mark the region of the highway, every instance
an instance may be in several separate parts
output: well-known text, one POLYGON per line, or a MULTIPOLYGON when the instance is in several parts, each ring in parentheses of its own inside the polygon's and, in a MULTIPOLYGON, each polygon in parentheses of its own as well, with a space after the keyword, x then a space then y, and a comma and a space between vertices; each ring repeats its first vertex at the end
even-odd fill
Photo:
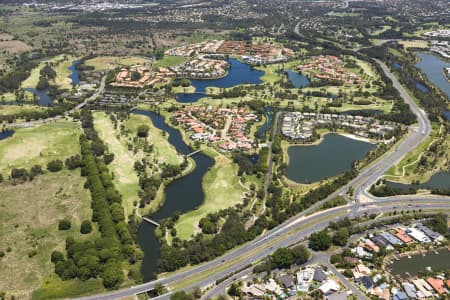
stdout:
MULTIPOLYGON (((319 203, 252 241, 227 253, 221 257, 178 273, 136 286, 98 295, 79 298, 85 300, 119 299, 127 296, 144 292, 153 288, 158 284, 171 285, 183 282, 193 282, 192 286, 187 286, 186 289, 194 286, 205 287, 213 286, 216 281, 237 272, 243 273, 242 267, 258 261, 274 252, 277 248, 286 247, 298 241, 305 239, 312 233, 327 227, 329 223, 347 216, 351 217, 360 216, 366 213, 385 213, 402 210, 412 210, 415 205, 424 211, 431 210, 450 210, 450 198, 438 196, 404 196, 388 197, 379 199, 369 194, 366 190, 374 183, 394 164, 400 160, 409 152, 426 139, 432 129, 425 112, 419 108, 383 62, 377 61, 381 68, 392 81, 394 86, 399 92, 404 101, 408 104, 418 120, 418 124, 410 129, 410 134, 393 150, 387 153, 381 158, 359 173, 357 177, 325 199, 319 203), (355 202, 342 206, 307 215, 315 209, 322 203, 340 195, 345 195, 350 187, 354 187, 355 202)), ((167 299, 170 295, 163 295, 157 299, 167 299)), ((275 124, 279 118, 275 117, 275 124)), ((237 278, 235 274, 231 279, 237 278)), ((273 169, 271 164, 269 170, 273 169)))

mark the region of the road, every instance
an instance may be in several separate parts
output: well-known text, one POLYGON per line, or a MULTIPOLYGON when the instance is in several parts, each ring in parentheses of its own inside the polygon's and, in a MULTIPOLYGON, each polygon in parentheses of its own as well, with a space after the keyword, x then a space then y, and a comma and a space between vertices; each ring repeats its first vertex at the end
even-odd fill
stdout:
MULTIPOLYGON (((359 173, 357 177, 328 197, 307 210, 294 217, 252 241, 227 253, 221 257, 178 273, 133 287, 100 295, 84 297, 79 299, 88 300, 119 299, 127 296, 144 292, 153 288, 157 284, 171 285, 182 282, 195 281, 189 288, 194 286, 207 287, 213 285, 218 280, 240 271, 242 267, 260 260, 274 252, 278 248, 288 246, 307 237, 312 233, 327 227, 329 223, 347 216, 359 216, 365 213, 385 213, 397 210, 406 210, 411 209, 411 200, 414 199, 414 205, 420 205, 421 210, 450 210, 450 197, 430 196, 401 196, 378 199, 368 193, 367 188, 383 175, 387 169, 400 160, 409 152, 426 139, 432 129, 425 112, 419 108, 383 62, 377 61, 381 68, 392 81, 394 86, 399 92, 404 101, 408 104, 418 120, 418 124, 410 129, 411 133, 393 150, 359 173), (318 212, 307 216, 322 203, 340 195, 345 195, 350 187, 354 187, 355 203, 318 212), (371 203, 361 203, 362 199, 371 203)), ((268 180, 272 177, 273 162, 270 158, 268 180)), ((278 115, 275 119, 274 133, 277 129, 278 115)), ((157 299, 166 299, 163 295, 157 299)), ((298 23, 295 30, 298 30, 298 23)))
POLYGON ((88 98, 87 98, 76 106, 68 111, 66 111, 63 115, 59 115, 49 118, 37 120, 21 123, 16 123, 8 124, 8 127, 13 128, 25 128, 54 121, 61 119, 68 115, 77 111, 84 107, 89 102, 94 100, 104 92, 105 85, 106 81, 106 75, 102 77, 100 84, 100 85, 94 94, 88 98))

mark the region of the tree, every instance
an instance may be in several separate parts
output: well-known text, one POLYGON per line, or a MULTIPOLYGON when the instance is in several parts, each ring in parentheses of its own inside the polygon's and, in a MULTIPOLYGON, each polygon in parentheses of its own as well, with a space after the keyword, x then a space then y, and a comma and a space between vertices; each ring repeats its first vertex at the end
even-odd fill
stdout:
POLYGON ((146 125, 140 125, 137 129, 137 136, 141 138, 146 138, 148 135, 149 127, 146 125))
POLYGON ((52 160, 54 161, 50 161, 47 165, 47 170, 49 170, 51 172, 56 172, 62 170, 62 169, 64 165, 62 161, 60 160, 52 160))
POLYGON ((228 294, 233 297, 240 297, 242 296, 242 292, 240 287, 238 283, 236 282, 233 282, 228 290, 228 294))
POLYGON ((291 266, 294 262, 294 257, 292 251, 288 248, 280 248, 275 251, 271 257, 271 259, 275 267, 280 268, 287 268, 291 266))
POLYGON ((334 244, 340 246, 345 246, 347 243, 350 235, 349 232, 348 228, 344 227, 342 228, 341 228, 336 232, 335 233, 332 239, 333 243, 334 244))
POLYGON ((177 291, 179 292, 176 292, 170 296, 170 300, 190 300, 190 299, 186 292, 182 291, 177 291))
POLYGON ((71 228, 71 224, 70 220, 66 219, 63 219, 59 221, 58 225, 58 229, 61 230, 69 230, 71 228))
POLYGON ((103 281, 103 285, 107 288, 117 288, 123 282, 124 278, 122 267, 120 263, 115 261, 112 261, 107 263, 102 274, 103 281))
POLYGON ((295 263, 299 265, 307 262, 310 256, 310 253, 306 247, 302 245, 300 245, 293 247, 292 250, 291 250, 294 257, 295 263))
POLYGON ((62 261, 64 261, 64 256, 62 252, 56 250, 52 252, 51 257, 51 261, 52 263, 56 263, 62 261))
POLYGON ((326 229, 323 230, 312 234, 311 235, 309 239, 309 247, 314 250, 317 251, 322 251, 326 250, 331 246, 332 242, 331 238, 326 229))
POLYGON ((444 235, 448 233, 449 229, 447 225, 447 215, 442 213, 434 215, 431 219, 430 219, 425 222, 425 225, 429 226, 431 229, 439 233, 444 234, 444 235))
POLYGON ((92 230, 92 225, 90 220, 84 220, 81 225, 80 229, 80 233, 85 234, 89 234, 92 230))
POLYGON ((141 74, 140 73, 136 71, 132 71, 131 74, 131 80, 133 81, 137 81, 141 78, 141 74))

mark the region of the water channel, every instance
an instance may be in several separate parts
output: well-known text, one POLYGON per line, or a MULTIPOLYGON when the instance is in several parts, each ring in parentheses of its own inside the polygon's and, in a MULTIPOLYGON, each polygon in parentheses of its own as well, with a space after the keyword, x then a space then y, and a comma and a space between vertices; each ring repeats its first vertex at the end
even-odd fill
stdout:
MULTIPOLYGON (((196 165, 195 169, 190 173, 170 183, 165 190, 165 200, 163 206, 155 213, 149 217, 157 221, 172 216, 177 212, 184 213, 193 210, 202 204, 204 200, 204 192, 202 186, 203 177, 210 167, 214 165, 214 160, 205 155, 200 152, 192 156, 196 165)), ((155 235, 155 226, 146 222, 142 222, 138 232, 138 241, 144 253, 144 258, 141 271, 144 277, 144 281, 151 280, 156 271, 156 262, 159 256, 159 244, 155 235)), ((141 115, 148 116, 152 121, 155 127, 168 133, 168 140, 176 149, 181 154, 187 155, 193 151, 183 140, 180 132, 166 124, 163 117, 153 112, 138 110, 134 110, 133 113, 141 115)))
POLYGON ((446 62, 435 55, 426 53, 417 53, 418 57, 420 58, 420 62, 416 64, 416 67, 420 69, 427 77, 432 83, 438 87, 450 98, 450 83, 443 73, 443 68, 450 68, 450 63, 446 62))
POLYGON ((177 94, 177 102, 188 103, 199 101, 198 100, 203 97, 206 97, 206 88, 210 87, 227 88, 242 84, 259 84, 263 81, 259 78, 264 75, 264 72, 253 68, 253 67, 247 64, 243 63, 236 59, 228 59, 230 66, 227 75, 221 78, 215 79, 196 79, 191 81, 191 85, 195 88, 195 93, 181 93, 177 94))
POLYGON ((364 158, 369 151, 375 147, 375 145, 364 141, 360 141, 336 134, 326 134, 320 144, 316 145, 291 146, 288 150, 289 162, 286 171, 286 175, 289 179, 299 183, 310 183, 315 182, 338 175, 350 169, 353 161, 364 158))
POLYGON ((430 267, 432 271, 445 270, 450 268, 450 251, 444 249, 437 252, 437 254, 433 251, 428 252, 424 257, 421 254, 410 256, 412 258, 404 257, 400 258, 398 261, 394 261, 389 267, 392 271, 393 274, 398 275, 404 277, 408 277, 416 275, 420 272, 426 271, 427 268, 430 267))

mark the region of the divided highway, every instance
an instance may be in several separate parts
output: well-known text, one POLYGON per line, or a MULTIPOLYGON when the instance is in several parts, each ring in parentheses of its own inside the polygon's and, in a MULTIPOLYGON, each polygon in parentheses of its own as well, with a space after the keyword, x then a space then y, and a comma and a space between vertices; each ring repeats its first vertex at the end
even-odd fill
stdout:
MULTIPOLYGON (((307 216, 318 204, 311 208, 288 220, 284 223, 252 241, 227 253, 221 257, 178 273, 133 287, 98 295, 79 298, 85 300, 95 300, 118 299, 135 294, 139 294, 152 289, 158 284, 171 285, 184 282, 193 282, 189 287, 197 286, 204 287, 213 286, 216 281, 237 272, 244 273, 241 268, 264 258, 272 253, 278 248, 288 246, 306 238, 312 233, 327 227, 329 223, 347 216, 358 216, 368 213, 387 213, 396 210, 410 210, 413 204, 419 207, 424 211, 431 210, 450 210, 450 198, 437 196, 398 196, 379 199, 369 194, 366 190, 374 183, 394 164, 400 160, 409 152, 426 139, 431 130, 431 125, 425 112, 420 109, 383 62, 377 61, 381 68, 392 81, 394 86, 417 117, 418 125, 410 128, 411 132, 396 149, 386 154, 369 167, 361 171, 356 178, 325 199, 321 203, 340 195, 345 195, 350 187, 354 187, 355 203, 322 211, 307 216), (367 202, 362 207, 359 202, 367 202)), ((170 295, 163 295, 157 299, 168 299, 170 295)))

